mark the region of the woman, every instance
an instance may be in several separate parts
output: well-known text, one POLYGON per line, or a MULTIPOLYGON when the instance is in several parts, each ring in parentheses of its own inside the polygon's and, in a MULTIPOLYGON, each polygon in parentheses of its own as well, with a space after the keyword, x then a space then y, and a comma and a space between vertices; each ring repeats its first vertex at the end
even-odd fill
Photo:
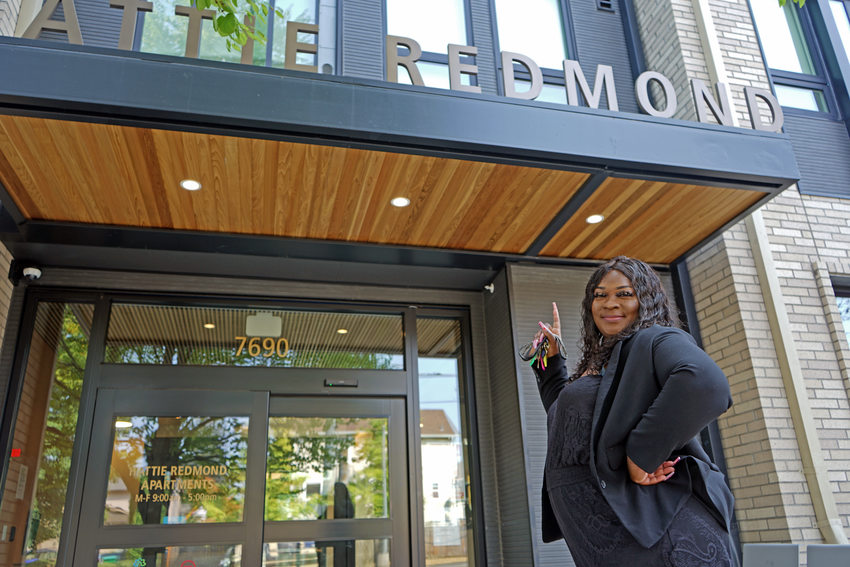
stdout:
POLYGON ((560 348, 560 319, 554 302, 552 325, 541 323, 536 340, 548 339, 548 364, 544 370, 535 369, 540 395, 547 412, 549 438, 543 489, 543 538, 547 543, 564 537, 577 567, 632 566, 734 566, 738 562, 729 537, 733 498, 722 475, 695 438, 703 428, 731 406, 729 387, 724 374, 687 333, 676 327, 669 301, 657 274, 644 262, 619 256, 598 267, 589 280, 582 305, 581 357, 574 374, 568 375, 560 348))

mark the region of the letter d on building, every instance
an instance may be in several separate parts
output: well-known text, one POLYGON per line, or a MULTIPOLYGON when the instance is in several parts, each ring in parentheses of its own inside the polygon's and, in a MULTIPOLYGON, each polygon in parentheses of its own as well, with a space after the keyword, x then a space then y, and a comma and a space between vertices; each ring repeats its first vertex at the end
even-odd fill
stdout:
POLYGON ((752 128, 758 130, 780 132, 784 123, 784 115, 777 99, 769 91, 752 87, 745 87, 744 89, 747 106, 749 111, 752 128), (771 120, 767 122, 762 113, 757 99, 761 98, 767 105, 772 115, 771 120))

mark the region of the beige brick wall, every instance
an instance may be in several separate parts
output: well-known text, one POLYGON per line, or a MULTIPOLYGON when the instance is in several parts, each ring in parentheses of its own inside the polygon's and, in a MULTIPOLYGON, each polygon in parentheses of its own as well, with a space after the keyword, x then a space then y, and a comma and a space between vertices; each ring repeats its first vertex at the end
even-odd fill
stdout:
MULTIPOLYGON (((792 419, 750 242, 744 226, 740 223, 687 258, 705 346, 729 377, 735 403, 720 424, 743 542, 794 542, 802 544, 822 542, 797 443, 798 424, 792 419)), ((850 532, 850 414, 848 375, 850 353, 840 320, 830 278, 837 275, 850 276, 850 200, 803 196, 793 186, 762 208, 770 249, 789 316, 795 352, 799 359, 808 398, 834 498, 846 532, 850 532)), ((708 78, 691 0, 636 0, 638 19, 648 67, 666 74, 683 93, 689 78, 708 78), (674 33, 675 41, 660 41, 662 33, 674 33)), ((746 2, 742 0, 710 0, 710 10, 739 124, 750 126, 742 89, 746 86, 770 88, 746 2)), ((678 117, 689 118, 688 112, 680 108, 678 117)))
POLYGON ((21 0, 0 0, 0 36, 13 36, 20 8, 21 0))
POLYGON ((12 258, 10 252, 0 243, 0 344, 2 344, 5 333, 5 329, 12 293, 12 285, 7 276, 12 258))

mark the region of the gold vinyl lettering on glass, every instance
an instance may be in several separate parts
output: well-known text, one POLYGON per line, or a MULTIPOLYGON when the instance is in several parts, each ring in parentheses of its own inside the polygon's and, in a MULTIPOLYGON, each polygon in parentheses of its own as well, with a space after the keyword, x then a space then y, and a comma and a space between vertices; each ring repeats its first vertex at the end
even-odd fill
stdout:
POLYGON ((116 304, 112 308, 107 334, 104 362, 125 364, 316 368, 352 368, 386 370, 399 370, 404 368, 402 319, 400 314, 380 314, 282 309, 260 309, 236 307, 116 304))
POLYGON ((109 473, 109 483, 104 512, 104 525, 180 524, 238 522, 242 520, 247 452, 248 417, 164 417, 120 416, 113 419, 114 438, 109 473))
POLYGON ((265 505, 265 521, 274 521, 359 518, 388 518, 389 503, 388 418, 376 418, 272 417, 269 421, 269 432, 265 505))

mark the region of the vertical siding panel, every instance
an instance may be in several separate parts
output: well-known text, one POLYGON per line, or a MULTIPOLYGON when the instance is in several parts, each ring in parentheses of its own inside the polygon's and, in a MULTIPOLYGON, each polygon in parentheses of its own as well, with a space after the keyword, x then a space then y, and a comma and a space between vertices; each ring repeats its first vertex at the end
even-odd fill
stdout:
POLYGON ((501 566, 530 566, 534 564, 532 550, 533 545, 525 462, 519 395, 516 370, 517 365, 512 337, 507 275, 503 270, 494 281, 495 293, 484 295, 489 373, 491 389, 491 410, 493 414, 493 428, 500 520, 500 535, 502 558, 501 566))
MULTIPOLYGON (((612 0, 615 13, 597 9, 595 2, 571 2, 570 7, 572 12, 574 32, 578 51, 577 58, 592 89, 597 64, 605 64, 613 67, 615 81, 620 111, 639 113, 634 93, 634 76, 629 59, 620 4, 621 0, 612 0)), ((600 108, 607 108, 607 99, 600 102, 600 108)))
POLYGON ((472 28, 472 36, 469 40, 471 45, 478 47, 478 55, 476 59, 479 73, 478 80, 483 92, 493 94, 497 94, 496 62, 494 53, 493 26, 489 0, 470 0, 470 16, 472 28))
POLYGON ((850 138, 844 122, 786 114, 784 130, 790 137, 801 175, 798 187, 801 193, 850 198, 850 138))
POLYGON ((341 31, 341 43, 340 47, 342 67, 341 74, 347 76, 368 78, 380 80, 384 80, 384 5, 383 1, 367 0, 338 0, 342 2, 341 31))

